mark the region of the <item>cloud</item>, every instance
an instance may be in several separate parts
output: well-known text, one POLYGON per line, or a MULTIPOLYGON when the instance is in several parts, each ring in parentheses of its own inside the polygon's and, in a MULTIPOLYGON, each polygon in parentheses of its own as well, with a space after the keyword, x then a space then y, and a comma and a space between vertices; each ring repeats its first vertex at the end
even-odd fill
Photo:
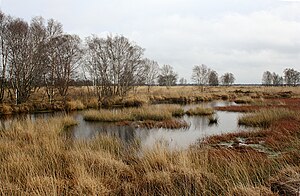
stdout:
POLYGON ((93 34, 104 35, 110 33, 116 33, 125 35, 146 49, 145 53, 147 57, 157 60, 161 64, 172 64, 180 76, 190 79, 193 66, 197 64, 206 64, 220 73, 229 72, 236 74, 237 82, 242 83, 260 83, 263 71, 268 70, 277 72, 281 74, 285 67, 297 67, 300 60, 300 17, 299 13, 300 3, 269 0, 246 0, 242 2, 234 0, 213 0, 209 1, 189 0, 130 0, 126 1, 118 0, 91 0, 87 3, 77 0, 51 0, 31 0, 25 1, 11 0, 5 2, 4 12, 29 19, 33 14, 42 15, 47 18, 54 18, 62 22, 67 32, 78 34, 83 37, 93 34))

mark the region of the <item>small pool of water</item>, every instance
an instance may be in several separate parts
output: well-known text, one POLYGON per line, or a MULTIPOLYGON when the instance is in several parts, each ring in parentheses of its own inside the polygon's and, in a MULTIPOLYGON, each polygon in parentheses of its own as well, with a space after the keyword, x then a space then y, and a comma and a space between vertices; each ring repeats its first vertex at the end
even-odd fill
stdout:
MULTIPOLYGON (((195 143, 200 139, 213 135, 246 130, 246 127, 239 127, 237 122, 240 115, 240 113, 218 111, 214 114, 218 116, 218 124, 214 124, 210 125, 207 117, 193 116, 188 116, 186 115, 182 117, 190 126, 189 128, 181 129, 173 129, 155 128, 153 129, 137 128, 130 126, 118 126, 113 123, 89 122, 83 120, 83 112, 75 112, 70 114, 80 123, 78 125, 71 128, 68 135, 74 139, 89 139, 98 134, 103 134, 118 137, 123 141, 127 143, 136 140, 140 141, 142 147, 149 148, 153 147, 158 140, 168 144, 171 149, 183 148, 184 149, 195 143)), ((17 116, 7 119, 2 119, 0 122, 0 127, 7 127, 12 121, 21 117, 29 118, 33 120, 37 118, 46 118, 64 114, 61 112, 56 113, 40 114, 29 114, 21 116, 17 116)), ((184 110, 200 106, 201 107, 212 107, 236 105, 232 102, 218 101, 198 104, 183 105, 184 110)), ((159 108, 161 105, 157 105, 159 108)))
MULTIPOLYGON (((117 126, 111 123, 91 122, 87 122, 83 120, 83 116, 79 113, 75 115, 76 120, 81 123, 77 126, 73 127, 72 132, 72 137, 77 138, 91 138, 97 134, 104 134, 119 137, 122 141, 127 142, 135 140, 140 140, 142 147, 153 147, 158 140, 168 144, 170 148, 174 149, 177 148, 186 148, 192 144, 196 143, 200 139, 204 138, 208 136, 244 130, 247 128, 238 126, 238 117, 242 114, 240 113, 217 111, 215 115, 218 116, 218 124, 209 124, 207 117, 197 116, 187 116, 181 117, 191 126, 188 128, 176 129, 152 128, 154 129, 136 128, 129 126, 117 126)), ((214 107, 235 105, 235 103, 223 101, 216 101, 212 102, 197 104, 192 104, 181 106, 186 110, 196 107, 214 107)), ((158 109, 161 105, 157 105, 158 109)))
POLYGON ((176 129, 152 128, 154 129, 136 128, 129 126, 117 126, 111 123, 91 122, 84 121, 82 114, 76 114, 75 117, 79 124, 79 125, 72 128, 72 137, 77 138, 84 138, 86 139, 91 138, 97 134, 104 134, 121 138, 121 140, 125 142, 129 142, 135 140, 139 140, 143 147, 151 147, 158 141, 162 141, 167 142, 171 149, 178 148, 186 148, 190 145, 195 143, 200 139, 208 136, 225 133, 240 131, 246 129, 243 127, 239 127, 237 124, 237 120, 240 113, 218 112, 216 114, 219 120, 219 123, 210 125, 207 117, 200 117, 196 116, 190 117, 186 115, 182 118, 191 126, 188 128, 176 129))

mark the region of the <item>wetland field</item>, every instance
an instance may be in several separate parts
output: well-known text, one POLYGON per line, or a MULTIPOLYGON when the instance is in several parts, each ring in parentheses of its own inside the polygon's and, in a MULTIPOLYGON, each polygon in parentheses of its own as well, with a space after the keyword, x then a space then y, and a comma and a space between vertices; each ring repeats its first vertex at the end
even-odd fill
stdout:
POLYGON ((116 97, 99 102, 87 87, 73 87, 67 100, 56 100, 50 104, 42 100, 42 94, 36 94, 26 103, 16 106, 8 102, 1 105, 0 144, 0 195, 7 195, 246 195, 298 195, 300 187, 300 87, 229 86, 207 87, 203 90, 195 86, 178 86, 169 88, 161 87, 153 87, 149 93, 146 87, 140 87, 132 91, 125 97, 116 97))

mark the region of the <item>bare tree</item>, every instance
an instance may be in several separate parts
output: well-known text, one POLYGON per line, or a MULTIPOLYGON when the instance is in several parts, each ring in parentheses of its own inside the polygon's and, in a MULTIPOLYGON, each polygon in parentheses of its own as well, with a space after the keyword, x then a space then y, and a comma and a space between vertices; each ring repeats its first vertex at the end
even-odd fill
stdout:
POLYGON ((181 79, 180 77, 179 84, 184 85, 188 84, 187 83, 187 81, 183 76, 181 79))
POLYGON ((219 84, 218 73, 216 71, 212 70, 209 72, 208 78, 208 82, 210 86, 218 86, 219 84))
POLYGON ((167 86, 165 87, 170 88, 170 86, 175 85, 177 81, 177 77, 178 77, 177 73, 175 73, 172 66, 170 65, 163 65, 160 71, 160 75, 158 77, 158 81, 159 85, 163 86, 167 86))
POLYGON ((123 96, 137 84, 141 82, 141 78, 142 78, 144 74, 143 59, 143 49, 137 45, 131 42, 126 38, 122 36, 107 36, 107 38, 101 38, 94 36, 86 38, 87 46, 85 60, 86 69, 89 73, 94 83, 99 100, 99 102, 104 99, 111 96, 123 96))
POLYGON ((266 71, 263 73, 262 82, 263 85, 268 85, 266 86, 272 85, 273 81, 273 76, 271 72, 270 71, 266 71))
POLYGON ((159 73, 159 66, 157 62, 152 60, 146 59, 144 61, 144 70, 145 83, 148 87, 148 92, 150 92, 150 87, 154 85, 158 77, 159 73))
POLYGON ((210 70, 206 65, 202 64, 203 65, 198 65, 194 66, 192 74, 192 78, 191 78, 193 82, 200 86, 204 86, 204 85, 208 84, 208 78, 210 71, 210 70))
POLYGON ((78 36, 74 35, 63 34, 54 37, 50 39, 49 43, 49 59, 50 67, 49 72, 50 82, 52 82, 54 88, 58 90, 59 94, 65 99, 67 95, 71 80, 74 79, 77 69, 79 65, 78 63, 82 56, 82 51, 80 47, 81 40, 78 36))
POLYGON ((223 85, 232 85, 234 83, 235 79, 234 75, 231 73, 225 73, 225 74, 221 76, 220 80, 223 85))
MULTIPOLYGON (((10 85, 15 92, 10 94, 15 94, 15 99, 17 104, 27 101, 33 90, 40 74, 42 67, 43 62, 41 58, 41 46, 43 34, 42 36, 35 26, 29 26, 28 23, 20 19, 11 19, 7 26, 7 37, 6 35, 7 46, 9 51, 8 55, 9 67, 8 66, 9 81, 10 85)), ((34 25, 38 23, 37 22, 32 24, 34 25)))
POLYGON ((273 85, 277 86, 282 85, 283 85, 283 77, 278 74, 277 75, 274 71, 272 74, 272 76, 273 82, 272 80, 273 85))
POLYGON ((8 59, 8 50, 6 41, 5 37, 7 32, 7 17, 0 11, 0 52, 0 93, 0 102, 3 102, 4 97, 5 93, 5 90, 7 86, 7 80, 6 76, 8 59))
POLYGON ((43 61, 47 63, 42 72, 43 76, 43 84, 45 88, 46 93, 48 97, 49 103, 51 104, 54 99, 54 97, 56 93, 56 84, 55 80, 56 76, 55 73, 56 65, 56 61, 57 55, 55 51, 56 50, 55 45, 55 39, 63 35, 63 29, 62 24, 58 22, 53 19, 49 19, 47 23, 46 30, 46 38, 45 43, 44 52, 46 59, 43 61))
POLYGON ((284 71, 284 79, 286 84, 289 85, 294 85, 294 86, 298 84, 300 81, 300 72, 297 72, 299 71, 292 69, 294 68, 286 68, 284 71))

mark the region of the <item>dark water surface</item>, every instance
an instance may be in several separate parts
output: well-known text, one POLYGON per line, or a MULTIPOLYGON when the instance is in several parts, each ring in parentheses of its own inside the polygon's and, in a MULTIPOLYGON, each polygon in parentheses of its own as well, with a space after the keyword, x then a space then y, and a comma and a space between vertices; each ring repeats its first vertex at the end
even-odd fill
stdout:
MULTIPOLYGON (((241 131, 247 129, 244 127, 239 127, 237 122, 240 115, 240 113, 217 111, 216 114, 218 117, 218 124, 209 125, 208 117, 202 117, 196 116, 190 117, 186 115, 182 118, 191 126, 186 129, 177 129, 173 130, 161 128, 148 129, 142 128, 136 128, 129 126, 117 126, 112 123, 90 122, 84 121, 83 118, 82 112, 75 112, 70 114, 80 123, 78 125, 71 128, 69 133, 71 138, 78 139, 89 139, 98 134, 104 134, 118 137, 124 142, 128 143, 134 140, 140 141, 142 147, 153 147, 158 141, 162 141, 168 144, 170 148, 186 148, 200 139, 208 136, 225 133, 241 131)), ((218 101, 187 105, 182 106, 185 110, 199 106, 202 107, 213 107, 234 105, 234 102, 218 101)), ((62 115, 64 113, 58 112, 60 113, 44 114, 31 114, 21 116, 34 120, 37 118, 48 118, 52 116, 62 115)), ((7 127, 14 120, 20 118, 20 115, 9 119, 2 119, 0 126, 3 127, 7 127)), ((158 109, 162 105, 155 105, 158 109)))

